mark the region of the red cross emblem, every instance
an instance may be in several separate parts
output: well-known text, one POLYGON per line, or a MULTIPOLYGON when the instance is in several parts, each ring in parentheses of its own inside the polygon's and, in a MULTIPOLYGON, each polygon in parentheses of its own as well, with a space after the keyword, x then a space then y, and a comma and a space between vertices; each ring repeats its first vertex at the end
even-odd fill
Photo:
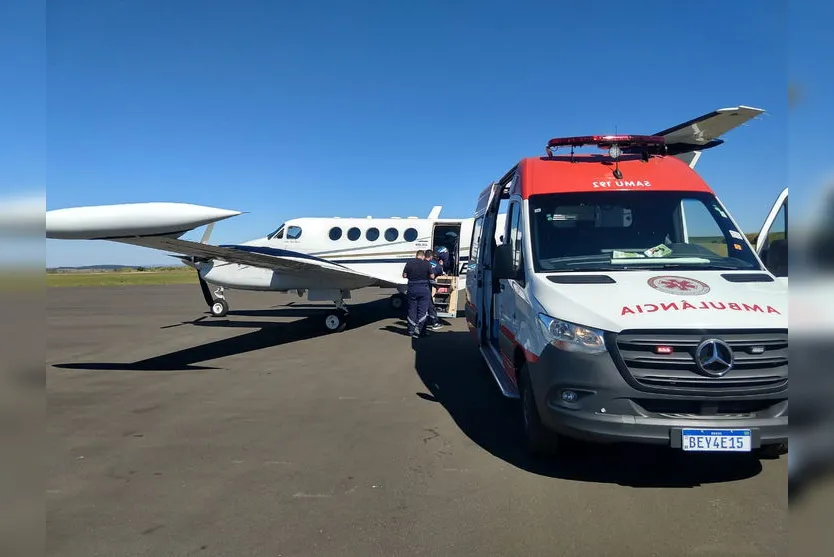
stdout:
POLYGON ((685 277, 669 276, 661 276, 659 277, 654 277, 648 280, 648 285, 653 288, 660 291, 671 294, 688 295, 700 295, 705 294, 710 291, 710 287, 703 282, 685 277))

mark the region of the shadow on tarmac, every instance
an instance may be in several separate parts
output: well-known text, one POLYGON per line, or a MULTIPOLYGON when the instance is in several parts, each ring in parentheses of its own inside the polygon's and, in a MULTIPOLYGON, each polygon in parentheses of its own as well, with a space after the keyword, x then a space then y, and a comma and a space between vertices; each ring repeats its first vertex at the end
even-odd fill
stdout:
POLYGON ((531 473, 554 478, 637 487, 694 487, 705 484, 734 481, 753 477, 763 470, 758 458, 751 454, 687 454, 665 447, 624 444, 599 444, 571 443, 565 447, 567 454, 545 458, 536 458, 526 451, 522 439, 521 417, 518 401, 505 398, 500 393, 470 334, 466 332, 440 330, 428 337, 414 340, 415 369, 429 393, 415 393, 423 399, 441 404, 464 433, 482 448, 503 461, 531 473))
MULTIPOLYGON (((183 326, 253 329, 257 330, 240 335, 130 363, 108 362, 91 362, 54 364, 54 368, 93 371, 194 371, 224 369, 199 364, 203 362, 314 338, 331 334, 324 329, 324 316, 333 307, 326 305, 305 305, 301 307, 281 307, 277 309, 229 311, 227 318, 201 317, 197 319, 163 327, 167 329, 183 326), (303 317, 289 322, 243 321, 228 319, 235 316, 254 317, 303 317)), ((349 306, 349 330, 366 326, 391 317, 391 311, 388 299, 383 299, 349 306)))

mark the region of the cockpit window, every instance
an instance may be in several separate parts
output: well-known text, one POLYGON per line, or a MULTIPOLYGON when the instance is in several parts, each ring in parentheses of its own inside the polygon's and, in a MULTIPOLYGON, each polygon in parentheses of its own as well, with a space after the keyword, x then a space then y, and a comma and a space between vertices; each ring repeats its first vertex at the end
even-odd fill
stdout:
POLYGON ((282 223, 280 227, 268 235, 267 238, 269 240, 277 238, 279 239, 283 238, 284 230, 284 224, 282 223))
POLYGON ((301 227, 297 226, 290 226, 287 231, 287 239, 297 239, 301 236, 302 232, 301 227))

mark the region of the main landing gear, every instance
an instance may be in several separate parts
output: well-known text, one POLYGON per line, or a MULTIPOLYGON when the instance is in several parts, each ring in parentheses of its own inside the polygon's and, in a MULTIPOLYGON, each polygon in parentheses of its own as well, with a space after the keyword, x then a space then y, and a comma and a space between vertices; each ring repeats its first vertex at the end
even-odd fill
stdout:
POLYGON ((333 302, 336 304, 336 308, 328 312, 325 317, 324 322, 325 328, 327 332, 342 332, 347 328, 349 312, 343 298, 349 297, 349 291, 342 291, 339 297, 334 296, 333 302))
POLYGON ((210 291, 207 283, 198 275, 198 277, 202 293, 212 316, 217 317, 223 317, 227 315, 229 310, 229 306, 223 293, 223 287, 219 286, 215 291, 213 297, 210 291))
POLYGON ((223 293, 223 287, 218 287, 214 293, 215 297, 210 305, 210 311, 213 317, 222 317, 226 316, 229 310, 229 305, 223 293))
POLYGON ((327 314, 324 321, 325 327, 328 332, 341 332, 345 330, 347 326, 347 321, 349 313, 345 305, 342 303, 341 305, 327 314))
POLYGON ((398 293, 391 296, 390 301, 390 307, 395 311, 401 311, 405 307, 406 303, 406 295, 402 293, 398 293))

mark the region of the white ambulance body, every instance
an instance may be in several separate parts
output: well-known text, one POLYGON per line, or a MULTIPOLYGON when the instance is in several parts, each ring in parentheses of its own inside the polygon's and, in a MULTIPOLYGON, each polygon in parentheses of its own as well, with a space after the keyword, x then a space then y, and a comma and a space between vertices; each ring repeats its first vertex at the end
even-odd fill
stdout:
POLYGON ((753 247, 716 195, 687 162, 692 148, 669 142, 668 135, 554 139, 548 146, 572 146, 570 155, 526 158, 482 193, 476 209, 467 285, 466 319, 483 356, 504 396, 521 399, 521 414, 529 447, 536 452, 551 452, 563 437, 592 441, 653 443, 694 451, 753 451, 778 455, 788 450, 788 298, 786 241, 775 231, 787 221, 787 189, 780 196, 753 247), (612 149, 610 154, 575 155, 572 149, 586 143, 612 149), (502 245, 495 245, 497 213, 507 211, 502 245))

